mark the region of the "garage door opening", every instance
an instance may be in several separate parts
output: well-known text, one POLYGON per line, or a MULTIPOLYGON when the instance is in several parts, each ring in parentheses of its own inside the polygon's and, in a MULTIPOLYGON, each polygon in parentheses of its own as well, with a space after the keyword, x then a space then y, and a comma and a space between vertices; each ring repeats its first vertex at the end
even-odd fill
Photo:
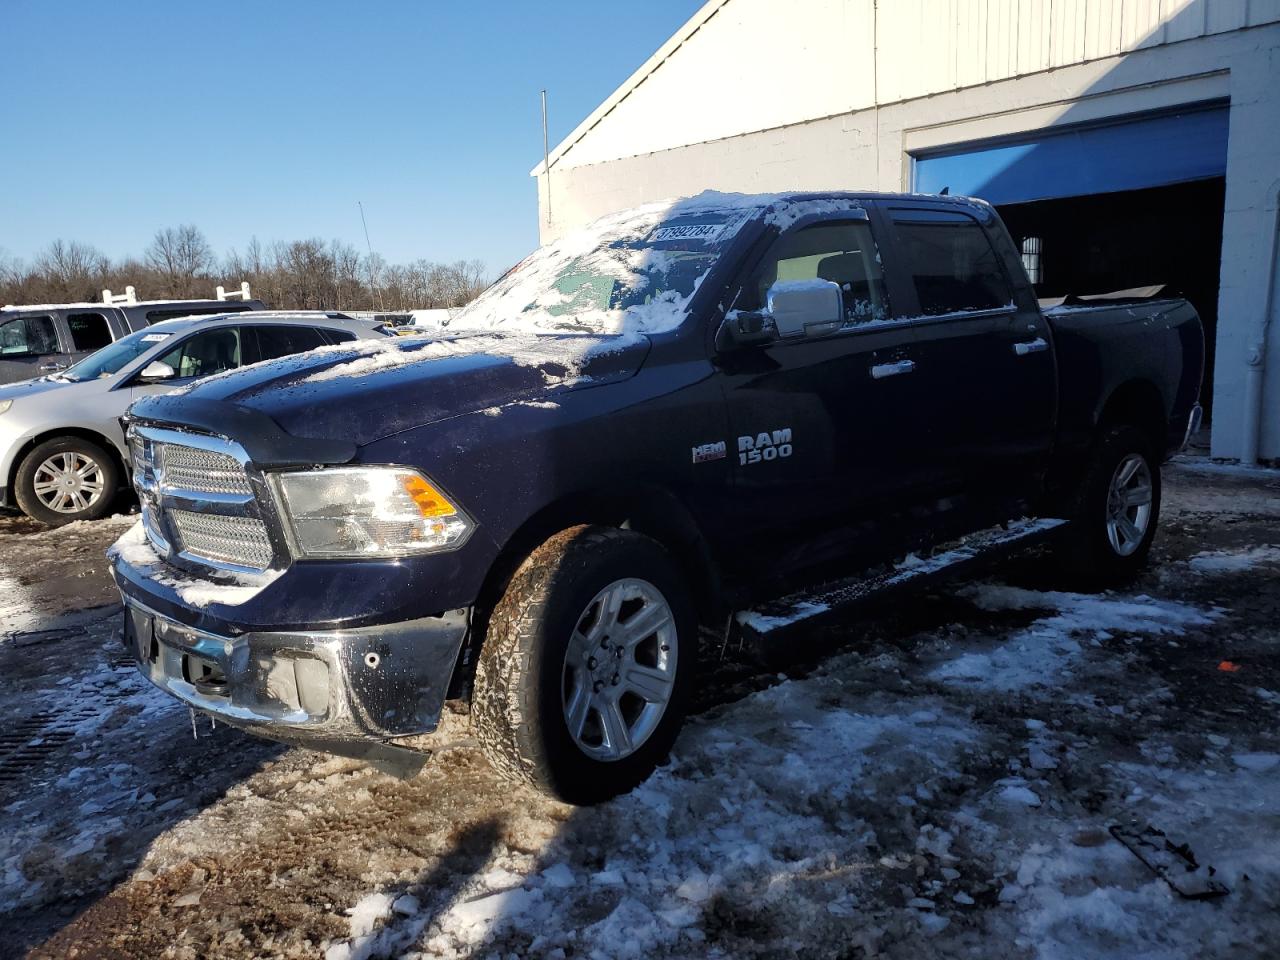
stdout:
POLYGON ((1003 204, 997 207, 1020 250, 1028 237, 1040 239, 1040 268, 1036 291, 1042 297, 1098 293, 1157 284, 1167 284, 1166 292, 1187 297, 1203 320, 1206 343, 1206 372, 1201 398, 1208 419, 1211 412, 1213 360, 1216 335, 1225 178, 1216 178, 1153 188, 1059 199, 1003 204))

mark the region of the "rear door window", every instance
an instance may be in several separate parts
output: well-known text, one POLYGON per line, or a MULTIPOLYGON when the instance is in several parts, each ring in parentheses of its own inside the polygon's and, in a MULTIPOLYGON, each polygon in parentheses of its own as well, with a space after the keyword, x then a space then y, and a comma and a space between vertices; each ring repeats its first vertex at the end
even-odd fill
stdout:
POLYGON ((355 333, 347 330, 342 330, 327 328, 321 331, 326 337, 330 343, 334 344, 354 341, 358 338, 355 333))
POLYGON ((68 314, 67 321, 73 343, 75 352, 92 352, 111 343, 113 339, 107 318, 99 313, 84 312, 68 314))
POLYGON ((242 361, 240 328, 220 327, 196 334, 158 359, 173 368, 177 378, 183 379, 208 376, 239 367, 242 361))
POLYGON ((982 227, 974 220, 962 214, 930 213, 929 219, 895 218, 895 225, 906 266, 910 270, 922 312, 926 317, 965 311, 996 309, 1012 305, 1013 295, 1001 264, 982 227))
POLYGON ((18 317, 5 321, 0 327, 0 356, 8 356, 12 357, 45 355, 59 352, 53 317, 39 315, 37 316, 18 317))
POLYGON ((259 350, 258 361, 265 361, 307 351, 325 345, 327 341, 319 330, 310 327, 289 325, 278 326, 256 326, 259 350))

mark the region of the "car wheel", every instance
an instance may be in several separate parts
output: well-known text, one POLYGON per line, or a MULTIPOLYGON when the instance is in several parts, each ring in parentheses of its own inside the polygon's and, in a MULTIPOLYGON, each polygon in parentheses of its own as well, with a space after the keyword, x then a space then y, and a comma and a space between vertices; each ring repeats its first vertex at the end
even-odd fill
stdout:
POLYGON ((492 614, 477 670, 473 714, 477 735, 495 769, 508 779, 524 782, 560 800, 580 804, 598 803, 629 790, 645 780, 668 753, 681 724, 697 660, 697 633, 692 601, 673 561, 658 543, 636 532, 584 525, 561 532, 536 549, 519 568, 492 614))
POLYGON ((1061 553, 1069 574, 1082 585, 1100 587, 1122 583, 1134 577, 1145 565, 1157 529, 1161 499, 1160 466, 1148 437, 1135 427, 1119 426, 1106 429, 1096 446, 1070 512, 1070 527, 1061 553))
POLYGON ((108 512, 117 490, 119 475, 115 459, 102 448, 80 437, 62 437, 40 443, 23 458, 15 476, 15 499, 20 509, 32 519, 55 526, 77 521, 99 519, 108 512))

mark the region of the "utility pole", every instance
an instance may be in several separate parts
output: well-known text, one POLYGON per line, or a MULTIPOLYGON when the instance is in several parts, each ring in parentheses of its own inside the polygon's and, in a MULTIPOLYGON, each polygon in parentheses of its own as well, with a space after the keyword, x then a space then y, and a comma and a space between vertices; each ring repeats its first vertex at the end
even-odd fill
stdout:
POLYGON ((380 310, 385 313, 385 304, 382 291, 377 285, 375 276, 373 255, 364 211, 362 201, 358 201, 358 205, 362 221, 369 261, 370 285, 377 291, 380 310))

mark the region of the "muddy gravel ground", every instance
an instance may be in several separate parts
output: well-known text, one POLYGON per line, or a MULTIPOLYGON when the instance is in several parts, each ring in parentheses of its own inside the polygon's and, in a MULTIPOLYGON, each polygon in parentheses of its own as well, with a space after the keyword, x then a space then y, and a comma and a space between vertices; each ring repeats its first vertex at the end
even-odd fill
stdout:
POLYGON ((571 809, 496 779, 471 738, 465 713, 448 714, 433 761, 414 779, 402 782, 359 763, 260 741, 198 719, 141 681, 114 637, 119 612, 101 553, 128 525, 125 518, 45 532, 17 518, 0 518, 0 955, 47 957, 653 957, 1275 957, 1280 929, 1280 474, 1190 462, 1168 470, 1163 524, 1147 574, 1123 591, 1091 596, 1057 591, 1050 563, 1033 555, 1009 562, 978 584, 951 584, 813 637, 764 668, 730 650, 707 649, 699 703, 668 764, 634 795, 590 810, 571 809), (1108 832, 1110 827, 1159 828, 1198 861, 1186 878, 1219 881, 1229 892, 1207 901, 1181 898, 1108 832))

